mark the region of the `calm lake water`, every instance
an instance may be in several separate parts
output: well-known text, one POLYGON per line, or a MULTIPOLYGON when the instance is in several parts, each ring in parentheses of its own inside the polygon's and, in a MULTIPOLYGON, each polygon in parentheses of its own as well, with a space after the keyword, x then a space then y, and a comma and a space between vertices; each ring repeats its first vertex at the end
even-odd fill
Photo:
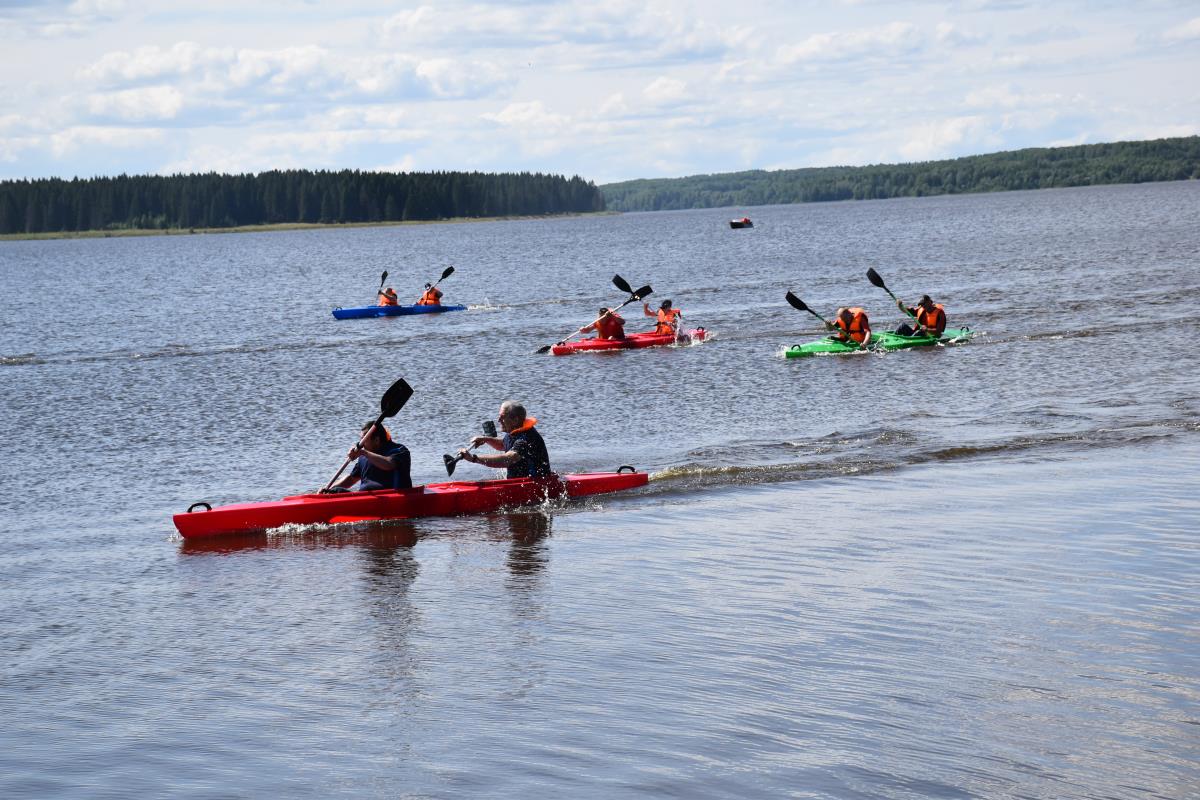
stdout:
MULTIPOLYGON (((4 467, 0 469, 0 797, 860 797, 1186 798, 1200 795, 1200 358, 1200 186, 1198 182, 886 201, 348 230, 0 243, 0 417, 4 467), (444 480, 441 456, 467 441, 505 398, 526 402, 562 472, 636 465, 653 473, 647 488, 590 502, 481 517, 294 530, 208 547, 182 543, 169 518, 192 503, 272 499, 325 484, 389 383, 401 376, 416 393, 389 428, 412 449, 414 481, 444 480), (887 295, 864 279, 872 266, 908 301, 928 292, 980 335, 966 346, 785 361, 783 348, 821 335, 819 322, 782 301, 789 288, 824 315, 845 304, 866 306, 877 329, 903 321, 887 295), (623 298, 609 283, 614 272, 673 301, 713 338, 693 347, 562 357, 532 355, 623 298), (330 308, 370 303, 382 270, 404 298, 451 265, 445 300, 472 306, 465 314, 336 322, 330 308), (745 212, 756 228, 728 229, 745 212)), ((628 329, 653 326, 631 305, 628 329)), ((493 477, 464 463, 454 477, 493 477)))

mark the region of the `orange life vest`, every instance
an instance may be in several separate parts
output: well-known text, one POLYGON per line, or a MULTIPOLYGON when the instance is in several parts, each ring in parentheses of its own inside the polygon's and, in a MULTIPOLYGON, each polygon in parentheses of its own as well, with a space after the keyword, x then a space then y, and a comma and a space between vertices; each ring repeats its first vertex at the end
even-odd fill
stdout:
POLYGON ((393 306, 398 305, 398 299, 396 294, 392 289, 384 292, 379 292, 379 305, 384 306, 393 306))
POLYGON ((657 313, 657 322, 655 332, 657 334, 675 334, 678 323, 678 319, 681 315, 681 310, 673 308, 668 311, 660 308, 657 313))
POLYGON ((847 310, 852 314, 848 327, 839 316, 835 321, 835 325, 843 334, 843 339, 847 336, 858 344, 862 344, 867 339, 869 326, 868 318, 864 309, 859 307, 852 307, 847 310))
POLYGON ((624 322, 623 318, 616 314, 611 312, 595 323, 595 328, 599 339, 621 339, 625 338, 624 331, 624 322))
POLYGON ((442 292, 435 287, 429 287, 422 295, 418 301, 417 305, 440 305, 440 299, 442 296, 442 292))
POLYGON ((939 335, 943 333, 946 327, 946 317, 943 306, 944 305, 935 303, 932 311, 928 311, 921 306, 917 306, 915 315, 916 321, 919 325, 934 331, 939 335))

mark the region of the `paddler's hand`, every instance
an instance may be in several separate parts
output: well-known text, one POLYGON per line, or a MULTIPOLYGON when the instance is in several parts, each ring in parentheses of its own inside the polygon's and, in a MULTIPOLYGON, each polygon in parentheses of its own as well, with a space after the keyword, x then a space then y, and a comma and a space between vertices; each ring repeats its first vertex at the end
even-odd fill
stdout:
MULTIPOLYGON (((488 437, 482 436, 475 436, 471 441, 470 447, 474 448, 479 446, 484 443, 488 441, 488 437)), ((465 449, 459 452, 466 452, 465 449)))
POLYGON ((362 455, 366 453, 365 449, 359 445, 356 445, 350 449, 348 453, 348 458, 352 459, 356 459, 362 455))
POLYGON ((469 450, 464 448, 460 448, 458 453, 461 460, 472 462, 476 461, 472 456, 469 450))

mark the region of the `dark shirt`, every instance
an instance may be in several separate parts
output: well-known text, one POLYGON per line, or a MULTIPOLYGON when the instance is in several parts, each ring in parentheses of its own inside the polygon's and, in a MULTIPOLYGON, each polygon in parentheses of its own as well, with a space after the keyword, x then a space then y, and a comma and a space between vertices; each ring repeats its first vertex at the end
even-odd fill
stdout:
POLYGON ((390 471, 381 469, 371 464, 366 456, 360 456, 350 474, 360 479, 360 490, 384 488, 405 489, 412 487, 410 472, 410 453, 404 445, 390 442, 381 454, 389 459, 395 467, 390 471))
POLYGON ((516 451, 521 458, 507 468, 507 478, 534 478, 549 477, 552 473, 547 450, 543 439, 534 427, 520 432, 505 434, 502 440, 503 452, 516 451))

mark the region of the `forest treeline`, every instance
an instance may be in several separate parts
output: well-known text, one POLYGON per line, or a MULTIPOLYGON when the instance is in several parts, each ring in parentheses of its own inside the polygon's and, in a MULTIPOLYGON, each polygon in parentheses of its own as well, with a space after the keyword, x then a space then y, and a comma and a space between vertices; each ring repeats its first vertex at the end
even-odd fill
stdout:
POLYGON ((832 167, 771 171, 760 170, 669 179, 640 179, 601 186, 609 211, 646 211, 871 199, 1193 179, 1200 178, 1200 136, 1143 141, 1027 149, 938 161, 857 167, 832 167))
POLYGON ((210 174, 21 180, 0 182, 0 235, 131 229, 201 229, 288 223, 360 223, 579 213, 605 210, 604 197, 594 184, 577 177, 524 173, 491 174, 472 172, 403 173, 293 170, 246 174, 210 174))

